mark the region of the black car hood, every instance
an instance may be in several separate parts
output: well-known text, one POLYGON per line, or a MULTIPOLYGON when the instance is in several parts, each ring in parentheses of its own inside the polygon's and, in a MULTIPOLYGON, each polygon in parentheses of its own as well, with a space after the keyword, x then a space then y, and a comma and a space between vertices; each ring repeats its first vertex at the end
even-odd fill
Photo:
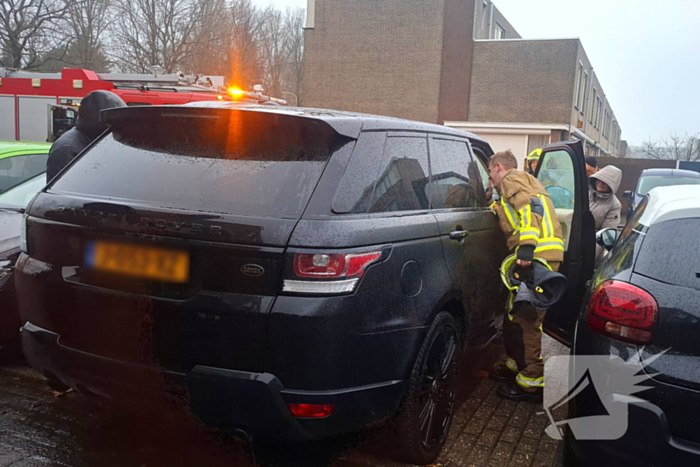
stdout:
POLYGON ((13 211, 0 209, 0 254, 13 249, 20 247, 20 235, 21 229, 22 213, 13 211))

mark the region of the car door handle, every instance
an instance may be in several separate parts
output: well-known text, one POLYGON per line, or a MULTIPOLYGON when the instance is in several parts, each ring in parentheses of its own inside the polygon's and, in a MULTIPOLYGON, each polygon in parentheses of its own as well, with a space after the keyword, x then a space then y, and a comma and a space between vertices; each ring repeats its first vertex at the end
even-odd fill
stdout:
POLYGON ((466 230, 456 230, 449 233, 449 237, 451 240, 455 240, 460 241, 469 236, 469 232, 466 230))

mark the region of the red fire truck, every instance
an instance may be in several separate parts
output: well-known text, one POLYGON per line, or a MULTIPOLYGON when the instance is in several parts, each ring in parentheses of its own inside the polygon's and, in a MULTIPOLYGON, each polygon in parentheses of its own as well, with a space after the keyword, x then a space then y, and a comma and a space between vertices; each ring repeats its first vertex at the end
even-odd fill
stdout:
POLYGON ((9 70, 0 67, 0 140, 51 142, 74 125, 77 118, 77 111, 82 97, 95 90, 107 90, 119 95, 129 106, 152 105, 177 105, 195 101, 216 100, 286 105, 286 101, 263 95, 262 87, 256 86, 255 93, 213 85, 215 80, 223 84, 223 77, 186 76, 182 73, 168 74, 104 74, 82 69, 65 68, 59 73, 37 73, 9 70))

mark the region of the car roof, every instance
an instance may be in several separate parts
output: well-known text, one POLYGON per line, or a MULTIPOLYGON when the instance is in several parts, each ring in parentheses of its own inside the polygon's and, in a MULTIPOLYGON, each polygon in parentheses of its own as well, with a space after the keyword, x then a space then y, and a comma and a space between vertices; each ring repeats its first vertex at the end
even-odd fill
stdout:
POLYGON ((0 141, 0 159, 17 155, 32 154, 44 154, 49 152, 51 147, 51 143, 36 143, 12 141, 0 141))
POLYGON ((648 195, 649 199, 648 204, 639 221, 642 225, 649 226, 661 222, 678 219, 700 217, 700 185, 677 185, 673 186, 658 187, 651 190, 648 195))
POLYGON ((474 142, 478 142, 484 145, 489 144, 486 140, 474 134, 440 125, 390 117, 336 110, 254 104, 245 104, 233 102, 211 101, 200 101, 182 105, 177 107, 217 108, 274 113, 321 120, 327 123, 337 132, 348 137, 357 138, 360 131, 376 130, 399 131, 416 131, 436 133, 463 138, 467 138, 474 142))
POLYGON ((692 170, 660 168, 654 168, 652 169, 646 169, 642 172, 641 176, 672 176, 683 177, 700 178, 700 173, 696 172, 692 170))

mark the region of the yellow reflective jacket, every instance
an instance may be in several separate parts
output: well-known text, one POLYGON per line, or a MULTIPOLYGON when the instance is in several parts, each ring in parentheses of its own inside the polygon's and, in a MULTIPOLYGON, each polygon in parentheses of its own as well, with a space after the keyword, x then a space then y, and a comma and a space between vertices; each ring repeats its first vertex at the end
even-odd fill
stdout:
POLYGON ((551 200, 545 189, 537 179, 527 173, 512 169, 505 175, 498 189, 502 200, 491 205, 492 210, 498 215, 500 226, 507 238, 508 247, 511 252, 517 252, 520 247, 531 245, 528 249, 534 248, 534 257, 544 259, 548 261, 563 261, 564 245, 561 226, 551 200))

